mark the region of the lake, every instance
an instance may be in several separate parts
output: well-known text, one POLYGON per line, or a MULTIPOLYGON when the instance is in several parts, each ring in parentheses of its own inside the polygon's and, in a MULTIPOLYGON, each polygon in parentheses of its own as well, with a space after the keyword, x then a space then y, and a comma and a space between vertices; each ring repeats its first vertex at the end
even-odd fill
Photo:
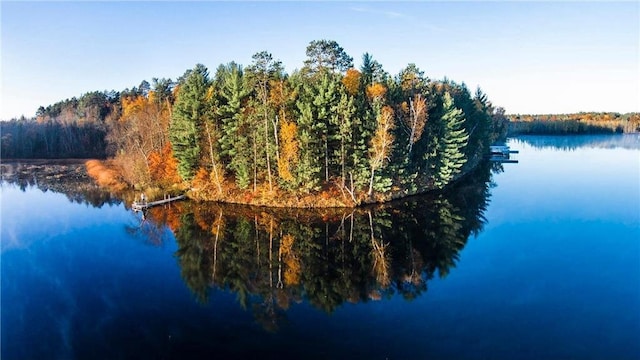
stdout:
POLYGON ((144 217, 113 196, 86 191, 57 190, 33 179, 1 183, 1 359, 191 358, 420 359, 533 359, 556 358, 603 359, 640 359, 640 138, 638 134, 606 136, 530 136, 510 139, 508 144, 520 153, 510 156, 519 163, 487 164, 443 193, 436 193, 382 206, 352 210, 282 210, 177 202, 165 208, 152 208, 144 217))

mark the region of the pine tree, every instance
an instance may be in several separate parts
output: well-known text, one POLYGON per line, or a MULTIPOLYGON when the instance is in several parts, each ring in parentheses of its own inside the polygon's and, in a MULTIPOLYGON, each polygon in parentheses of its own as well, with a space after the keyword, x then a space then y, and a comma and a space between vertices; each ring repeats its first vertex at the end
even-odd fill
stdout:
POLYGON ((334 71, 344 72, 353 66, 353 60, 336 41, 330 40, 316 40, 309 43, 306 50, 306 54, 308 58, 305 62, 305 70, 313 74, 316 74, 326 72, 336 72, 334 71))
POLYGON ((468 142, 469 136, 464 127, 465 119, 462 110, 455 107, 454 102, 448 91, 444 96, 443 103, 443 114, 440 120, 441 129, 438 150, 438 158, 434 183, 437 188, 442 188, 448 184, 461 170, 467 159, 464 152, 468 142))
POLYGON ((300 95, 296 101, 298 129, 299 149, 299 159, 296 170, 296 182, 300 186, 302 191, 310 191, 319 188, 320 173, 322 166, 320 162, 323 158, 322 145, 321 139, 316 136, 316 132, 314 127, 317 117, 314 112, 315 108, 313 102, 315 95, 315 91, 314 87, 307 78, 292 76, 293 82, 300 81, 298 84, 300 95))
POLYGON ((355 97, 356 112, 353 119, 353 152, 351 157, 353 166, 353 179, 357 189, 366 189, 370 181, 370 168, 369 157, 370 143, 375 133, 378 126, 378 115, 380 111, 380 107, 374 106, 374 102, 367 94, 375 95, 372 92, 374 83, 379 85, 375 86, 379 92, 381 90, 386 91, 385 87, 380 85, 389 75, 384 71, 381 64, 375 60, 370 54, 366 53, 362 57, 361 73, 359 90, 355 97))
POLYGON ((243 78, 243 72, 241 67, 234 63, 219 66, 216 75, 216 83, 220 105, 216 111, 221 123, 221 137, 218 139, 223 160, 227 167, 235 176, 235 181, 239 188, 245 189, 249 186, 251 179, 251 145, 249 135, 250 130, 243 112, 247 97, 250 92, 246 87, 243 78))
POLYGON ((270 84, 272 80, 280 76, 282 72, 282 65, 280 61, 274 60, 271 54, 266 51, 262 51, 253 55, 253 64, 247 68, 247 74, 250 79, 255 95, 254 101, 254 106, 260 119, 261 133, 261 140, 263 143, 263 153, 265 158, 269 190, 273 190, 272 171, 272 160, 277 152, 278 131, 276 110, 270 103, 270 84), (276 142, 273 146, 271 142, 276 142))
POLYGON ((324 176, 324 181, 328 182, 331 174, 335 173, 331 170, 336 162, 332 158, 333 153, 330 149, 335 148, 336 135, 339 133, 336 109, 340 100, 339 87, 340 83, 335 76, 325 73, 321 80, 315 83, 315 95, 313 102, 316 118, 312 127, 316 136, 320 138, 322 142, 322 153, 324 176))
POLYGON ((335 114, 332 118, 332 122, 334 122, 339 132, 335 134, 335 138, 338 145, 334 147, 334 158, 336 158, 339 165, 341 183, 344 187, 346 183, 351 178, 348 174, 352 169, 350 156, 353 152, 353 127, 352 122, 356 110, 353 97, 346 94, 342 93, 340 100, 336 107, 335 114))
POLYGON ((180 85, 172 116, 170 127, 169 135, 173 148, 174 155, 178 161, 178 171, 181 177, 185 180, 191 180, 193 177, 197 168, 201 150, 200 145, 201 128, 205 117, 207 113, 207 104, 206 97, 209 86, 208 71, 206 67, 201 64, 197 64, 189 73, 180 85))
POLYGON ((360 69, 362 80, 362 84, 366 87, 376 82, 383 82, 387 75, 384 71, 382 65, 377 61, 373 59, 372 55, 365 53, 362 57, 362 65, 360 69))

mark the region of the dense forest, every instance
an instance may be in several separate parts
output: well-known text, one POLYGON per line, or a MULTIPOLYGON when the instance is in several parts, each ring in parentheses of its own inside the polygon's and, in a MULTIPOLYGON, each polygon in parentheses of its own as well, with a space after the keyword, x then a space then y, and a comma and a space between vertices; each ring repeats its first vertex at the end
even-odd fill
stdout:
POLYGON ((507 121, 503 108, 495 108, 479 88, 472 94, 465 85, 448 80, 433 81, 411 63, 393 77, 369 54, 363 54, 361 68, 354 68, 352 59, 334 40, 311 41, 306 50, 307 59, 301 69, 287 75, 281 63, 266 51, 256 53, 251 64, 245 67, 233 62, 219 65, 212 76, 206 66, 198 64, 176 80, 154 79, 122 92, 95 92, 39 109, 34 120, 2 123, 2 157, 110 157, 108 164, 127 183, 140 189, 188 189, 192 198, 267 205, 326 206, 350 206, 367 202, 382 201, 443 187, 475 167, 486 154, 491 143, 506 135, 507 121))

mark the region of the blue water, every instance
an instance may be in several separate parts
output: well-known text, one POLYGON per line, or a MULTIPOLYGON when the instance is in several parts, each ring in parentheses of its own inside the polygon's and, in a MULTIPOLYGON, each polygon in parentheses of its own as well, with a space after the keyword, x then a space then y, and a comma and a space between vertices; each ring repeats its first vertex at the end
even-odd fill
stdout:
POLYGON ((1 359, 170 358, 372 358, 539 359, 543 358, 640 359, 640 137, 636 135, 565 137, 525 137, 509 140, 519 164, 503 164, 503 171, 492 174, 491 186, 478 183, 441 195, 434 195, 388 209, 352 214, 354 225, 340 228, 341 214, 323 217, 326 222, 309 217, 203 207, 185 203, 157 211, 146 220, 119 205, 93 206, 70 202, 64 194, 4 183, 1 188, 1 359), (389 272, 381 271, 374 251, 384 245, 389 272), (298 281, 287 275, 292 259, 301 262, 298 281), (408 274, 415 268, 419 274, 416 289, 408 285, 408 274), (283 250, 285 233, 295 237, 290 254, 283 250), (223 222, 216 222, 221 211, 223 222), (171 212, 173 221, 164 219, 171 212))

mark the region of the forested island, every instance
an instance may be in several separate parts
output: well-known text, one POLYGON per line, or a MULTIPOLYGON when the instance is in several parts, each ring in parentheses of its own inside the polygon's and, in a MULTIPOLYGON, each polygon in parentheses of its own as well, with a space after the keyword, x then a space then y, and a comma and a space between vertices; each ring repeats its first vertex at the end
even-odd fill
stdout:
POLYGON ((212 76, 206 66, 198 64, 176 80, 155 78, 125 91, 93 92, 38 109, 35 120, 16 120, 2 124, 2 158, 38 157, 43 158, 75 157, 108 159, 99 163, 89 162, 89 173, 102 184, 126 186, 151 193, 186 192, 194 199, 275 206, 315 207, 330 206, 355 206, 365 203, 380 202, 442 188, 474 168, 485 158, 491 143, 506 136, 508 122, 503 108, 495 108, 479 88, 472 94, 465 85, 448 80, 430 80, 415 64, 409 64, 393 77, 368 52, 363 55, 361 68, 354 68, 353 60, 336 41, 311 41, 306 50, 307 59, 301 69, 287 75, 281 63, 266 51, 256 53, 251 64, 245 67, 234 62, 219 65, 212 76))

